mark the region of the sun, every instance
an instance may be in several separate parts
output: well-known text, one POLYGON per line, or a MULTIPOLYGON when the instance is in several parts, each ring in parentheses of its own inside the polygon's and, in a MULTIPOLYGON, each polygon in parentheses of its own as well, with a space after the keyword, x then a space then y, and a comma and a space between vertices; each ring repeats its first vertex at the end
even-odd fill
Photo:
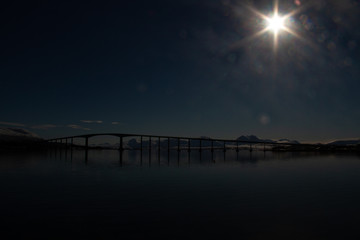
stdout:
POLYGON ((276 49, 278 45, 278 37, 280 33, 280 31, 291 32, 293 32, 285 25, 286 21, 289 16, 280 16, 278 12, 278 5, 275 6, 274 12, 272 16, 267 16, 263 15, 263 19, 266 20, 266 26, 263 31, 266 32, 272 32, 274 37, 274 47, 276 51, 276 49))
POLYGON ((270 31, 274 32, 274 34, 278 34, 279 31, 285 29, 285 17, 281 17, 276 14, 271 18, 266 18, 267 22, 267 29, 270 31))
MULTIPOLYGON (((260 29, 260 30, 249 36, 241 40, 237 43, 233 45, 233 47, 251 41, 264 35, 272 34, 273 40, 274 52, 278 49, 280 41, 287 40, 291 40, 290 36, 294 36, 296 38, 309 44, 312 44, 294 29, 295 25, 294 24, 295 21, 294 16, 303 10, 304 6, 296 8, 293 11, 287 12, 280 11, 279 4, 279 0, 274 0, 273 7, 273 11, 266 14, 259 11, 251 6, 245 5, 249 10, 259 17, 260 21, 256 20, 256 28, 260 29), (282 34, 284 34, 284 38, 280 38, 282 34)), ((266 37, 265 39, 270 39, 266 37)))
POLYGON ((292 35, 302 40, 304 40, 302 36, 297 33, 293 28, 292 30, 293 24, 292 24, 293 20, 292 16, 293 16, 302 10, 304 8, 299 8, 287 13, 281 12, 279 10, 279 0, 274 0, 274 5, 273 12, 268 14, 268 15, 260 12, 252 7, 248 7, 251 11, 257 15, 262 19, 261 24, 262 29, 246 39, 253 39, 261 36, 267 33, 271 33, 273 36, 274 51, 278 48, 281 33, 287 33, 286 37, 287 36, 292 35))

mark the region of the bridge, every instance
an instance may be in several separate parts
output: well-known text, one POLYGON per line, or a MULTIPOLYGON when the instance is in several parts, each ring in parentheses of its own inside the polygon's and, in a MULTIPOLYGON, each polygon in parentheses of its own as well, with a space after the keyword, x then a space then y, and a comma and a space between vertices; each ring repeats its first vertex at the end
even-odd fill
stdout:
POLYGON ((157 140, 158 144, 158 151, 160 151, 161 145, 161 140, 167 140, 167 148, 170 152, 170 141, 173 140, 177 141, 177 149, 180 153, 181 150, 187 150, 189 153, 192 149, 191 142, 196 140, 199 144, 195 147, 200 151, 207 149, 211 150, 213 152, 216 148, 214 144, 221 145, 221 149, 225 152, 228 144, 232 144, 233 148, 235 144, 236 151, 239 152, 239 145, 249 145, 249 149, 251 152, 254 145, 258 145, 262 146, 264 151, 266 151, 266 146, 290 147, 292 146, 300 148, 303 147, 315 146, 311 144, 282 143, 273 142, 267 141, 246 141, 234 139, 203 138, 201 137, 189 137, 169 136, 138 134, 112 133, 97 133, 95 134, 89 134, 56 138, 46 140, 47 142, 54 143, 58 143, 73 146, 76 138, 84 139, 84 145, 85 149, 89 149, 89 138, 100 136, 113 136, 119 138, 119 150, 124 152, 124 138, 140 138, 140 150, 142 151, 144 147, 143 141, 147 139, 149 143, 149 151, 151 151, 151 146, 152 141, 157 140), (186 147, 181 147, 181 141, 187 141, 186 147), (203 142, 210 142, 210 146, 206 147, 203 146, 203 142))

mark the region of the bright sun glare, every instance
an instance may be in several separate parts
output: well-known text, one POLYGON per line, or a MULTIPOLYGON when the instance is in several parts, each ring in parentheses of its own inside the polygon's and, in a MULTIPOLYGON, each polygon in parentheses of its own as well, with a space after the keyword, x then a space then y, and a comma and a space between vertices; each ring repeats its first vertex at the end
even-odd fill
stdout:
POLYGON ((276 14, 271 18, 267 18, 268 25, 268 30, 274 31, 273 32, 276 34, 281 30, 285 28, 285 27, 284 23, 285 19, 284 17, 281 17, 276 14))
POLYGON ((300 39, 303 39, 300 35, 291 28, 291 17, 299 12, 303 8, 299 8, 293 11, 286 14, 279 14, 279 0, 274 0, 274 6, 273 13, 268 15, 266 15, 251 7, 249 7, 249 9, 261 18, 263 19, 264 27, 262 30, 249 37, 249 39, 254 39, 252 38, 258 37, 268 32, 271 32, 273 36, 274 48, 274 50, 276 50, 278 46, 279 36, 282 32, 287 33, 296 37, 300 39))

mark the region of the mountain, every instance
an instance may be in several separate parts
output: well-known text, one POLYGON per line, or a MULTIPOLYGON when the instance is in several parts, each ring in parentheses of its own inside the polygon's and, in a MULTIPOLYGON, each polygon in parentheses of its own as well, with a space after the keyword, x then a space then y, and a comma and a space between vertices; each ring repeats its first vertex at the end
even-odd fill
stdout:
POLYGON ((360 139, 356 140, 337 140, 329 143, 326 145, 334 145, 343 146, 358 145, 360 144, 360 139))
POLYGON ((27 141, 25 142, 34 141, 38 141, 42 140, 40 137, 33 133, 27 130, 18 128, 0 128, 0 142, 22 142, 27 141))
POLYGON ((261 142, 274 143, 278 141, 274 141, 269 139, 261 139, 254 135, 248 135, 244 136, 244 135, 237 138, 238 141, 253 142, 261 142))
POLYGON ((248 135, 244 136, 244 135, 237 138, 238 141, 251 142, 257 142, 274 143, 283 143, 296 144, 300 144, 300 142, 296 141, 297 140, 281 139, 277 140, 265 139, 261 139, 254 135, 248 135))
POLYGON ((257 137, 258 136, 252 135, 243 136, 245 135, 238 137, 237 140, 240 141, 245 141, 258 142, 263 141, 257 137))
POLYGON ((280 143, 286 143, 295 144, 299 144, 301 143, 295 140, 283 139, 279 139, 279 140, 275 142, 280 143))
POLYGON ((0 128, 0 151, 14 151, 33 150, 44 149, 45 146, 42 138, 41 138, 35 134, 29 131, 24 129, 14 128, 0 128))

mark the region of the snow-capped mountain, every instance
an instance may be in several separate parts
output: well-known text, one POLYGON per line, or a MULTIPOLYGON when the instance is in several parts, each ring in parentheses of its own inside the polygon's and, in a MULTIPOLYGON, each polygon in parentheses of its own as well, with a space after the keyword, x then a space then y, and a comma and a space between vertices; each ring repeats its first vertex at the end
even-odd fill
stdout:
POLYGON ((301 143, 295 140, 283 139, 276 140, 266 139, 261 139, 254 135, 248 135, 246 136, 241 136, 237 138, 238 141, 251 142, 258 142, 275 143, 286 143, 295 144, 299 144, 301 143))
POLYGON ((329 143, 326 145, 333 145, 344 146, 359 145, 360 143, 360 139, 354 139, 352 140, 337 140, 329 143))
POLYGON ((270 142, 268 143, 277 142, 269 139, 261 139, 254 135, 248 135, 244 136, 244 135, 237 138, 238 141, 251 142, 270 142))
POLYGON ((301 143, 295 140, 284 139, 280 139, 275 142, 280 143, 286 143, 295 144, 299 144, 301 143))

